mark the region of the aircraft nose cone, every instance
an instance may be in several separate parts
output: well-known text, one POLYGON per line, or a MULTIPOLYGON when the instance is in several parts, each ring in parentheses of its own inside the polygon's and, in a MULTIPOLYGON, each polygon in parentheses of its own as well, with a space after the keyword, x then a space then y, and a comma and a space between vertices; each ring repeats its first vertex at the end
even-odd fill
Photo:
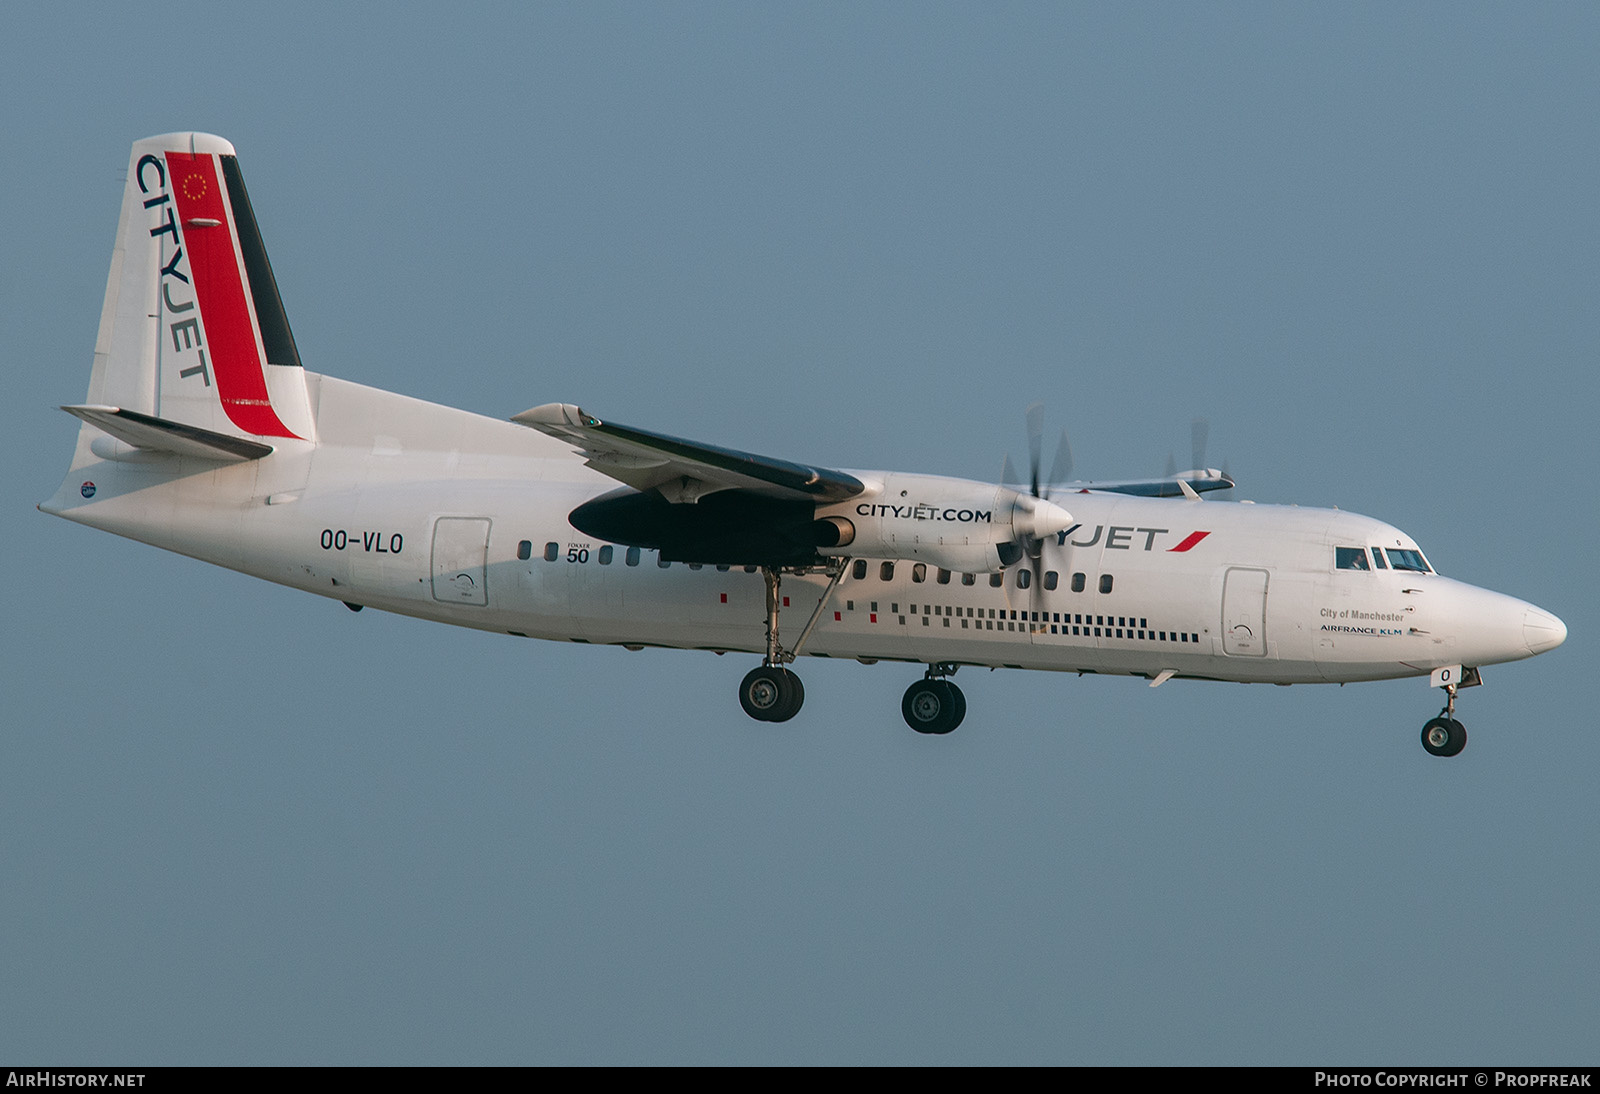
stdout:
POLYGON ((1557 617, 1536 607, 1529 607, 1525 612, 1523 624, 1525 640, 1531 652, 1537 654, 1554 648, 1562 644, 1567 636, 1567 629, 1564 623, 1557 617))

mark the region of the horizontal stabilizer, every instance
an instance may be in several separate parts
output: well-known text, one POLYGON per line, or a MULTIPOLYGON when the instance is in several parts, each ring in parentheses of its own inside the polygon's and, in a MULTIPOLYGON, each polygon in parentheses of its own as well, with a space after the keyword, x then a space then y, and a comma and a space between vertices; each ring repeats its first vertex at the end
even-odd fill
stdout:
POLYGON ((112 406, 80 405, 60 407, 65 411, 95 426, 111 436, 138 448, 183 456, 235 462, 259 459, 273 452, 273 446, 112 406))

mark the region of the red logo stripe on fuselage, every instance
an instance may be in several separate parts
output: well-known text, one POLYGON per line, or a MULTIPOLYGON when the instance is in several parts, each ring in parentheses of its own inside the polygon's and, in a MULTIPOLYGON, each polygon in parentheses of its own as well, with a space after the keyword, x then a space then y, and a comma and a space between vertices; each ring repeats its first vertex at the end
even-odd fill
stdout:
POLYGON ((1177 545, 1170 549, 1168 553, 1176 553, 1188 551, 1209 535, 1210 531, 1196 531, 1189 535, 1177 545))
POLYGON ((252 435, 295 437, 273 410, 265 381, 263 354, 246 293, 232 222, 212 155, 168 152, 169 180, 181 223, 181 238, 199 304, 205 342, 212 359, 212 371, 224 411, 235 425, 252 435))

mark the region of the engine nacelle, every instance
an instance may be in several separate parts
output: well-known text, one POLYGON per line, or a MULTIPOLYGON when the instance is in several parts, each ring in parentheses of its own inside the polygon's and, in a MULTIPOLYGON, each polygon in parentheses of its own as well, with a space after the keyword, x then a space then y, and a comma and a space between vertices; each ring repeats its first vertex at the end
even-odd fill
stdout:
POLYGON ((859 557, 918 560, 953 572, 997 572, 1021 559, 1025 537, 1040 538, 1071 527, 1071 515, 1052 503, 996 484, 933 476, 894 473, 879 475, 856 474, 870 485, 867 494, 838 505, 817 508, 818 521, 849 522, 850 532, 841 531, 840 552, 859 557))
POLYGON ((659 550, 662 560, 710 564, 811 565, 828 556, 918 560, 954 572, 996 572, 1022 559, 1028 539, 1041 539, 1071 526, 1071 516, 1055 504, 997 485, 934 476, 887 474, 863 479, 868 490, 849 502, 817 507, 803 500, 776 499, 744 490, 717 490, 692 503, 671 502, 658 490, 640 492, 626 487, 588 500, 568 514, 572 527, 602 540, 659 550))

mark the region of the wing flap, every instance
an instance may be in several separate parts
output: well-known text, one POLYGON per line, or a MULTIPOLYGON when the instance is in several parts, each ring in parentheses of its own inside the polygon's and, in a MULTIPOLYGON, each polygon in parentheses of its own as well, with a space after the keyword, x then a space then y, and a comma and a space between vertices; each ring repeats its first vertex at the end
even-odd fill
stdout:
POLYGON ((729 489, 743 490, 766 497, 827 503, 845 500, 865 491, 864 483, 844 472, 800 464, 603 421, 573 405, 552 403, 529 409, 510 420, 571 443, 585 456, 587 465, 637 490, 660 489, 670 502, 694 502, 706 494, 729 489))

